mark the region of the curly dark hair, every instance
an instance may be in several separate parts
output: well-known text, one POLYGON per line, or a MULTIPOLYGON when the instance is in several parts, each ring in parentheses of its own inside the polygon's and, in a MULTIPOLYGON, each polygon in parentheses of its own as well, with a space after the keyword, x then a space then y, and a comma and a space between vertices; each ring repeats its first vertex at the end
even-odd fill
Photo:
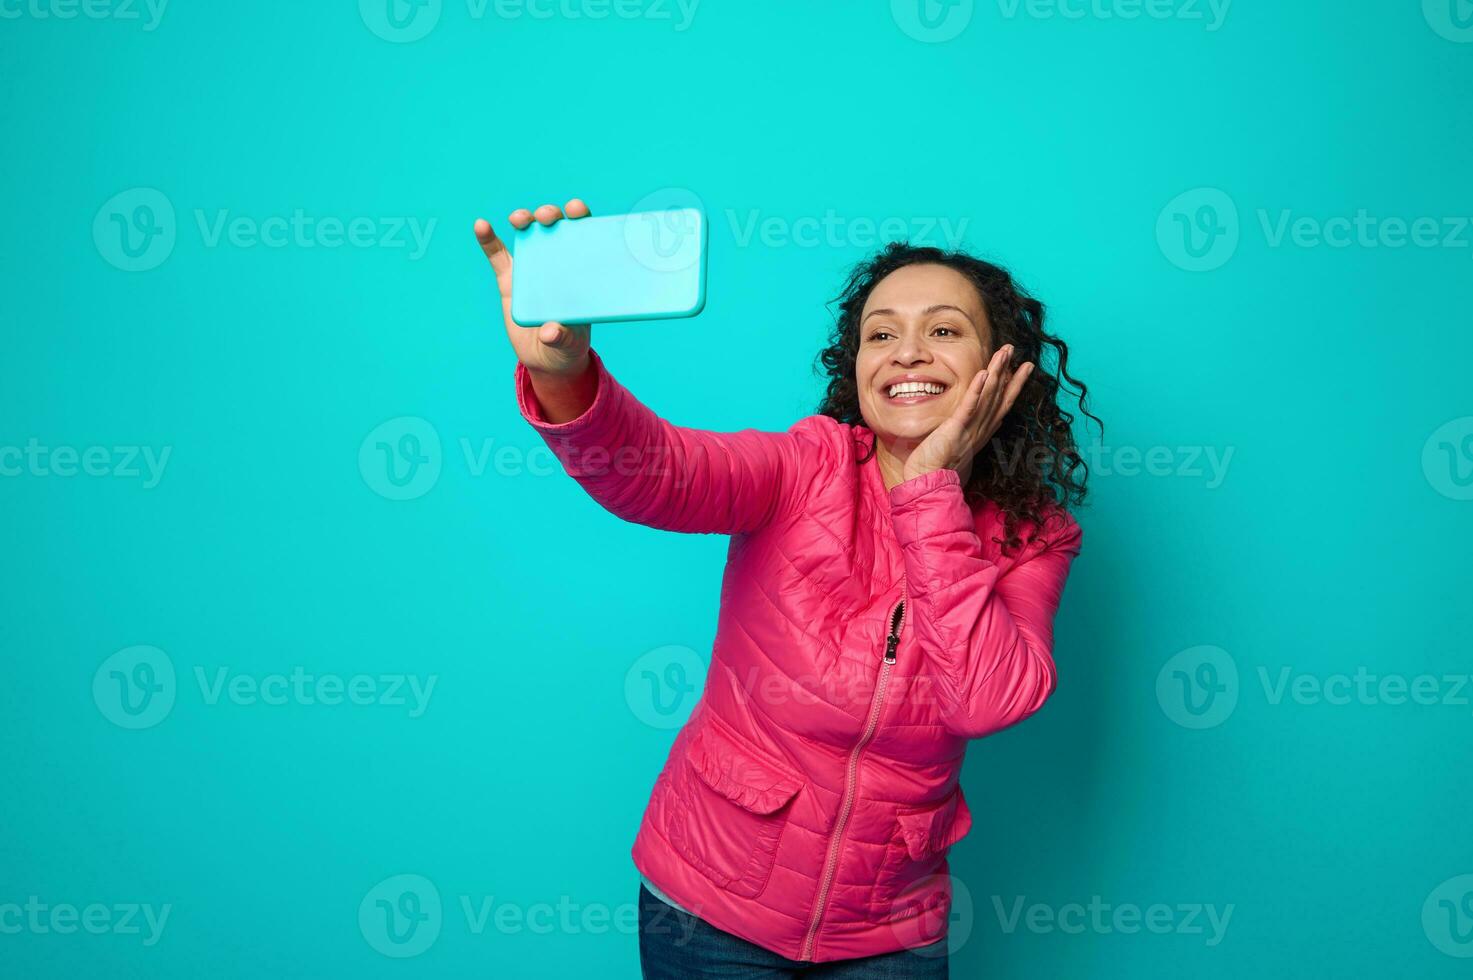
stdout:
MULTIPOLYGON (((863 426, 856 377, 862 311, 869 295, 882 279, 904 266, 927 263, 948 266, 965 276, 978 290, 990 325, 993 348, 1014 344, 1014 364, 1032 360, 1035 366, 1012 408, 985 449, 975 454, 963 495, 973 509, 991 499, 1004 514, 1004 537, 995 539, 1009 553, 1025 543, 1018 531, 1025 522, 1030 528, 1029 541, 1040 533, 1050 510, 1083 503, 1088 467, 1079 453, 1071 431, 1075 416, 1058 404, 1059 392, 1075 388, 1080 411, 1103 429, 1103 423, 1086 408, 1087 387, 1067 372, 1068 345, 1044 329, 1044 305, 1025 291, 1005 269, 962 252, 892 242, 853 268, 836 302, 839 309, 829 345, 817 357, 829 379, 826 393, 817 411, 842 423, 863 426)), ((861 464, 873 455, 878 441, 872 438, 861 464)))

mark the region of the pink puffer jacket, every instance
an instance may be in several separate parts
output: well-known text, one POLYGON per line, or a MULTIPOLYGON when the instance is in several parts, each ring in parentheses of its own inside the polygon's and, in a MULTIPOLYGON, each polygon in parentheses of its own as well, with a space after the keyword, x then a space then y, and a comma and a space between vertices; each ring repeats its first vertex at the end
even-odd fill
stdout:
POLYGON ((1010 726, 1035 712, 1053 691, 1052 622, 1082 531, 1062 508, 1051 516, 1040 539, 1007 558, 999 552, 1000 514, 991 502, 974 514, 964 502, 957 472, 944 468, 886 489, 874 457, 857 466, 874 436, 870 430, 813 414, 783 432, 714 432, 677 427, 660 418, 617 382, 594 351, 598 385, 593 406, 573 421, 550 425, 542 414, 523 364, 514 369, 519 408, 575 480, 604 508, 625 520, 672 531, 731 535, 705 691, 678 736, 655 786, 631 853, 638 869, 673 900, 715 926, 794 960, 831 961, 926 945, 945 935, 952 896, 946 854, 972 823, 958 778, 967 742, 1010 726))

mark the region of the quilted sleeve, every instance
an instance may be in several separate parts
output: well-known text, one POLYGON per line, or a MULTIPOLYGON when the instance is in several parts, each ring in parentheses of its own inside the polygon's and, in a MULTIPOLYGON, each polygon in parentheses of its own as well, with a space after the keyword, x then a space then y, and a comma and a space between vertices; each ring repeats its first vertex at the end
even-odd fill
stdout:
POLYGON ((565 470, 605 509, 624 520, 660 529, 690 533, 721 534, 751 533, 799 509, 833 435, 826 430, 839 424, 826 416, 806 416, 783 433, 749 429, 727 433, 674 426, 639 401, 612 376, 597 351, 589 351, 598 378, 594 403, 579 417, 557 425, 546 420, 524 364, 515 365, 515 388, 520 413, 548 445, 565 470))
POLYGON ((985 556, 956 471, 943 468, 893 486, 890 491, 892 522, 903 553, 909 622, 928 662, 926 674, 933 684, 946 729, 962 737, 979 738, 1015 724, 1039 709, 1057 685, 1052 651, 1053 622, 1072 561, 1081 548, 1082 532, 1078 524, 1060 508, 1045 525, 1055 529, 1027 547, 1027 555, 1004 574, 985 556))

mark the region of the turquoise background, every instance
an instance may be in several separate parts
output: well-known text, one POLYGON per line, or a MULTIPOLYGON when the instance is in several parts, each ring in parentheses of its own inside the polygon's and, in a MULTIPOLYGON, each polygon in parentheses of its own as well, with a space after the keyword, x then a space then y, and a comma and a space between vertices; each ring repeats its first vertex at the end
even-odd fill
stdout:
POLYGON ((1272 242, 1279 216, 1465 219, 1473 213, 1473 34, 1465 1, 1233 3, 1221 21, 1108 17, 1041 6, 704 1, 690 20, 649 0, 599 20, 597 0, 522 8, 432 2, 395 29, 384 1, 168 5, 153 27, 143 6, 62 20, 59 0, 3 8, 0 448, 55 447, 169 451, 162 477, 64 475, 32 462, 1 475, 0 903, 88 904, 170 906, 162 935, 0 930, 4 977, 638 976, 629 844, 712 638, 726 538, 666 535, 612 519, 554 466, 515 409, 511 356, 471 221, 577 195, 614 214, 669 186, 700 196, 712 220, 709 303, 698 320, 596 327, 593 341, 619 379, 671 421, 710 429, 783 428, 818 404, 812 369, 844 271, 870 249, 864 221, 945 219, 1044 298, 1107 427, 1082 524, 1086 535, 1057 622, 1058 693, 1035 718, 972 747, 963 779, 977 822, 952 859, 971 904, 959 902, 954 977, 1468 976, 1473 948, 1473 786, 1466 777, 1473 722, 1470 656, 1473 232, 1434 248, 1272 242), (212 244, 198 224, 295 212, 388 233, 397 218, 433 224, 426 247, 212 244), (1018 897, 1057 915, 1096 896, 1111 906, 1233 906, 1224 935, 1004 926, 1018 897), (352 676, 436 678, 426 707, 209 696, 220 670, 228 677, 352 676), (1335 675, 1436 676, 1436 704, 1271 696, 1283 669, 1333 689, 1335 675), (420 932, 383 933, 377 899, 419 898, 420 932), (117 230, 143 203, 162 234, 132 260, 117 230), (153 667, 153 718, 131 715, 118 696, 153 667), (1121 469, 1116 452, 1170 448, 1162 475, 1121 469), (426 461, 396 487, 378 441, 426 461), (788 240, 833 213, 834 242, 788 240), (1232 457, 1214 482, 1205 452, 1232 457), (678 682, 661 694, 643 672, 678 682))

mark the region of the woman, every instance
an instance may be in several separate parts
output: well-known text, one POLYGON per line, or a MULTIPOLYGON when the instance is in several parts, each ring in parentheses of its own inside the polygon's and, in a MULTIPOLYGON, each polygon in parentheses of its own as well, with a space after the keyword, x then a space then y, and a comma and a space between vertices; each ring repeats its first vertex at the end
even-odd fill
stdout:
MULTIPOLYGON (((972 823, 958 779, 967 742, 1012 725, 1036 711, 1053 691, 1052 622, 1082 532, 1064 508, 1083 499, 1085 469, 1057 400, 1061 380, 1086 392, 1066 371, 1067 347, 1042 329, 1043 309, 1000 268, 961 254, 894 244, 854 271, 843 291, 832 344, 820 357, 831 379, 821 409, 782 432, 712 432, 673 426, 633 398, 592 349, 588 325, 517 326, 510 318, 512 259, 488 222, 478 219, 474 229, 496 275, 507 332, 519 360, 513 375, 519 408, 575 480, 613 515, 655 528, 731 535, 707 684, 655 784, 631 854, 640 873, 640 950, 645 977, 943 977, 947 971, 945 938, 951 893, 945 855, 972 823), (1050 347, 1057 372, 1036 369, 1050 347)), ((582 201, 512 213, 514 228, 589 215, 582 201)))

